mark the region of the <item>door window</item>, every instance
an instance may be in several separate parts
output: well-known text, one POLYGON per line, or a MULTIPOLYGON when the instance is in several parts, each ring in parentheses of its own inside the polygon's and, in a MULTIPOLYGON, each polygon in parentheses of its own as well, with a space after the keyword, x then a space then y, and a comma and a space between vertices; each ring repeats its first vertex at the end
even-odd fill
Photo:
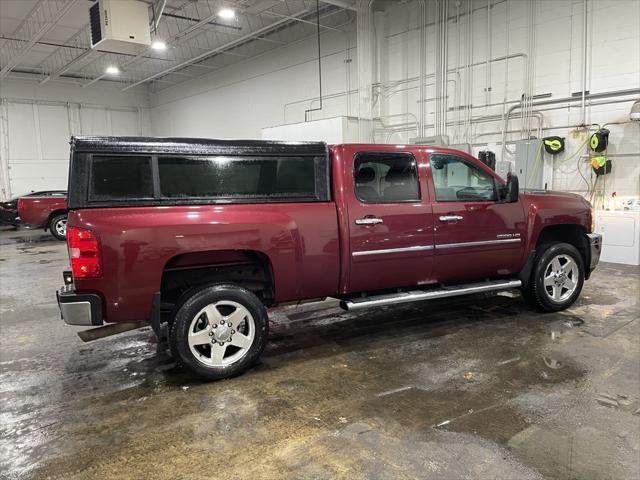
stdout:
POLYGON ((494 177, 467 160, 453 155, 433 154, 430 161, 437 202, 478 201, 495 201, 497 198, 494 177))
POLYGON ((420 196, 415 158, 411 154, 403 153, 360 153, 355 157, 354 174, 355 194, 362 203, 392 203, 418 201, 420 196))

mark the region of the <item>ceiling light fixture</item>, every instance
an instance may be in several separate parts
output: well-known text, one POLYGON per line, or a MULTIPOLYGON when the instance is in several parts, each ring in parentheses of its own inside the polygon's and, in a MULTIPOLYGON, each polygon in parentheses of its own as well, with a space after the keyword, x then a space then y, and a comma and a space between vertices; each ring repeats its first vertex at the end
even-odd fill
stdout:
POLYGON ((167 47, 166 43, 164 41, 157 39, 159 40, 154 40, 151 44, 151 48, 158 51, 162 51, 166 49, 167 47))
POLYGON ((231 20, 235 18, 235 12, 233 9, 227 8, 223 8, 218 12, 218 16, 223 19, 227 20, 231 20))
POLYGON ((120 72, 119 68, 117 66, 111 65, 106 68, 105 73, 109 75, 118 75, 120 72))

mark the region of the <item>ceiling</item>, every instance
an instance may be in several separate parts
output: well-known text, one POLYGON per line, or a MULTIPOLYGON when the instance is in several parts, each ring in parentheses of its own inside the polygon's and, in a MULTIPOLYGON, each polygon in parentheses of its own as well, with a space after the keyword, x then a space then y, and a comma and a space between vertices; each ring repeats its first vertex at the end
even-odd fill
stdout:
POLYGON ((87 0, 0 0, 0 80, 5 77, 37 77, 41 84, 53 81, 75 82, 87 87, 100 81, 117 83, 122 91, 145 84, 155 91, 163 89, 315 34, 318 9, 322 31, 335 30, 355 19, 354 0, 139 0, 148 4, 150 20, 162 10, 158 26, 152 37, 163 40, 168 47, 163 51, 149 49, 138 55, 127 55, 107 53, 91 49, 88 9, 96 2, 87 0), (236 14, 235 19, 225 20, 219 16, 221 8, 232 8, 236 14), (116 75, 105 74, 106 67, 116 65, 121 72, 116 75))

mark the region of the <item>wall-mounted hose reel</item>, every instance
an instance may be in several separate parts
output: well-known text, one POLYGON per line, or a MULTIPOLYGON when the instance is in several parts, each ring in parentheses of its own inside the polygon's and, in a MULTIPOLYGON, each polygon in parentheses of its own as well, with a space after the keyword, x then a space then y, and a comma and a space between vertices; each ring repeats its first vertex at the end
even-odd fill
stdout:
POLYGON ((591 135, 590 140, 590 146, 591 150, 595 152, 600 153, 606 150, 608 144, 609 130, 605 128, 601 128, 596 132, 591 135))
POLYGON ((591 157, 591 165, 594 172, 597 176, 605 175, 610 173, 612 168, 612 161, 603 155, 597 156, 591 157))
POLYGON ((546 152, 553 155, 560 153, 565 150, 565 139, 561 137, 555 136, 551 136, 543 138, 543 144, 546 152))

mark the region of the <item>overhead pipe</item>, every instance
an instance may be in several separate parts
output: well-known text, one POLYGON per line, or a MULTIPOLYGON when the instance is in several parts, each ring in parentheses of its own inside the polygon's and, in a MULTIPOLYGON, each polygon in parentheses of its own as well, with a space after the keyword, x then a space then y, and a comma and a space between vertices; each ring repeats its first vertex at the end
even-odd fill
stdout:
POLYGON ((419 131, 418 136, 424 136, 426 117, 425 112, 426 108, 425 103, 426 92, 425 91, 426 69, 426 23, 427 19, 426 14, 426 0, 420 0, 420 38, 419 53, 420 57, 419 62, 419 115, 419 131))
POLYGON ((587 29, 588 21, 587 0, 583 0, 583 19, 582 42, 582 63, 581 86, 581 95, 582 123, 586 125, 586 90, 587 68, 587 29))
POLYGON ((316 0, 317 28, 317 41, 318 63, 318 71, 319 93, 319 107, 314 109, 309 109, 305 111, 305 122, 309 121, 308 120, 308 114, 313 111, 318 111, 322 110, 323 106, 322 99, 322 66, 321 47, 320 24, 320 17, 319 0, 316 0))
MULTIPOLYGON (((640 94, 640 88, 636 89, 631 89, 606 92, 595 94, 587 94, 585 100, 602 99, 621 96, 636 95, 640 94)), ((533 107, 552 105, 563 103, 573 103, 581 100, 581 97, 566 97, 564 98, 544 100, 532 103, 533 107)), ((519 108, 522 108, 522 103, 518 103, 509 108, 505 117, 502 132, 502 155, 504 156, 506 145, 506 131, 507 131, 511 113, 512 113, 519 108)))

